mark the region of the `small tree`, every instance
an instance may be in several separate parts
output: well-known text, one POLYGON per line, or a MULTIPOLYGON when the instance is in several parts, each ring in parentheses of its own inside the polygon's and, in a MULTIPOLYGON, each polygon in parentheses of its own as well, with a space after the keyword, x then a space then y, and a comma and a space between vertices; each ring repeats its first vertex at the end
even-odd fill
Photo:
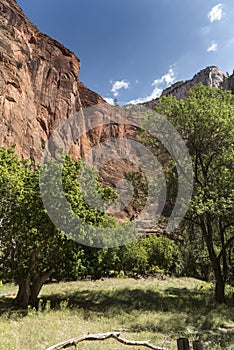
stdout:
MULTIPOLYGON (((0 177, 1 209, 2 224, 0 230, 2 272, 0 278, 12 279, 19 287, 17 295, 14 302, 16 306, 26 308, 29 304, 36 307, 38 295, 44 283, 52 276, 58 279, 64 278, 68 279, 77 277, 84 267, 82 264, 84 251, 81 245, 70 239, 56 228, 49 218, 42 202, 39 184, 39 170, 31 168, 28 162, 19 160, 12 149, 8 150, 4 148, 0 150, 0 177)), ((63 179, 64 189, 72 210, 91 224, 101 225, 115 225, 115 220, 92 208, 84 201, 77 178, 81 162, 75 162, 68 156, 64 163, 63 179)), ((108 188, 104 188, 96 182, 98 189, 104 198, 110 198, 114 192, 108 188)), ((51 190, 51 195, 57 196, 56 187, 51 190)), ((53 176, 53 172, 48 168, 47 176, 53 176)))

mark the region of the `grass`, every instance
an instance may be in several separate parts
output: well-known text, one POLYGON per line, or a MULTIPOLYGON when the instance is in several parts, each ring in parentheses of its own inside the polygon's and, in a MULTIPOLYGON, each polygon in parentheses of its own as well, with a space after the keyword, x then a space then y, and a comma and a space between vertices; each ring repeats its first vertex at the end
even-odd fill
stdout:
MULTIPOLYGON (((234 350, 234 308, 229 305, 217 306, 213 301, 213 285, 191 278, 169 278, 165 280, 149 279, 145 280, 123 279, 108 279, 96 281, 83 281, 45 285, 40 296, 40 311, 29 309, 27 313, 20 313, 9 309, 10 298, 0 298, 0 310, 1 314, 0 327, 0 350, 44 350, 51 345, 87 333, 93 333, 113 331, 121 331, 122 336, 131 340, 145 340, 150 339, 152 343, 172 350, 176 349, 176 339, 182 336, 189 337, 191 341, 200 335, 204 341, 206 350, 234 350)), ((122 345, 113 340, 109 340, 102 342, 84 342, 79 345, 80 350, 95 350, 99 348, 106 350, 139 349, 139 347, 127 346, 122 345)), ((13 285, 0 286, 0 291, 11 293, 17 291, 13 285)))

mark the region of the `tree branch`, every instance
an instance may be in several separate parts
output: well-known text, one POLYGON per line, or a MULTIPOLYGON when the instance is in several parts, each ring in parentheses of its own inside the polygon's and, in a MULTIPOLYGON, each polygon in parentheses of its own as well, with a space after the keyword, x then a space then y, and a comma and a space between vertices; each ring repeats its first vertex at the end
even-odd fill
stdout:
POLYGON ((234 240, 234 236, 233 236, 227 240, 223 247, 218 256, 218 260, 219 258, 220 260, 225 250, 231 245, 234 240))
POLYGON ((151 349, 158 350, 163 350, 165 349, 150 344, 150 341, 131 341, 120 337, 120 333, 118 332, 107 332, 109 333, 92 334, 88 334, 75 338, 73 338, 64 342, 54 345, 46 349, 47 350, 59 350, 68 348, 72 346, 77 346, 77 344, 83 341, 93 341, 100 340, 102 341, 107 339, 112 338, 125 345, 142 346, 147 347, 151 349))

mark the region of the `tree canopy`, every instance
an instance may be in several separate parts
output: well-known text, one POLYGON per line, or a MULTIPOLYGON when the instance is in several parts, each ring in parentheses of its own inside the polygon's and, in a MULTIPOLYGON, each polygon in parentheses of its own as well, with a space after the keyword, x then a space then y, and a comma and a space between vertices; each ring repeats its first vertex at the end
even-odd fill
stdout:
MULTIPOLYGON (((225 302, 224 289, 229 273, 233 273, 233 255, 231 248, 234 243, 234 178, 233 174, 234 164, 234 97, 231 92, 204 86, 200 84, 191 90, 186 100, 176 100, 174 96, 163 97, 157 100, 155 107, 156 111, 165 115, 176 128, 185 140, 193 162, 194 182, 193 194, 189 209, 183 222, 186 226, 188 232, 196 227, 196 233, 200 232, 206 245, 209 257, 213 270, 216 282, 215 296, 218 302, 225 302)), ((172 171, 169 175, 172 179, 175 172, 172 171)), ((175 171, 175 163, 172 167, 175 171)))
MULTIPOLYGON (((2 269, 2 277, 12 279, 19 285, 19 290, 15 301, 16 305, 26 307, 29 303, 35 305, 41 288, 47 279, 54 274, 58 280, 64 278, 76 278, 82 270, 81 258, 85 252, 82 246, 57 229, 51 221, 42 202, 39 181, 39 168, 33 168, 27 160, 20 161, 16 155, 14 149, 0 148, 0 180, 1 202, 0 212, 1 222, 0 233, 1 249, 0 254, 2 269)), ((67 155, 63 167, 63 179, 64 189, 72 210, 89 222, 99 226, 109 225, 114 226, 116 220, 90 207, 85 201, 81 193, 77 178, 81 161, 75 162, 67 155)), ((102 196, 108 200, 113 197, 114 193, 110 188, 104 187, 96 181, 96 185, 102 196)), ((56 193, 56 187, 51 191, 56 193)))

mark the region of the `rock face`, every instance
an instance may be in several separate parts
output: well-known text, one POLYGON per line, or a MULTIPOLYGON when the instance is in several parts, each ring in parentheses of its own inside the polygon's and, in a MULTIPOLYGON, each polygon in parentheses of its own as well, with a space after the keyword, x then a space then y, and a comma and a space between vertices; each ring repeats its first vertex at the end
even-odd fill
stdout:
POLYGON ((228 77, 224 82, 223 84, 223 88, 227 90, 231 90, 234 95, 234 72, 233 70, 233 74, 228 77))
POLYGON ((234 75, 228 77, 220 70, 216 66, 211 66, 202 70, 194 76, 191 80, 183 81, 178 82, 169 87, 162 92, 162 95, 174 95, 178 99, 185 99, 188 95, 188 91, 195 86, 200 83, 207 86, 211 86, 216 88, 223 87, 221 88, 232 90, 234 93, 234 75))
POLYGON ((52 131, 64 120, 69 116, 74 114, 82 108, 105 102, 100 96, 89 89, 78 80, 80 61, 72 52, 56 41, 38 31, 36 27, 26 18, 22 11, 14 0, 1 0, 0 7, 0 63, 1 67, 0 76, 0 145, 10 146, 16 144, 17 151, 21 157, 29 157, 36 161, 40 161, 45 144, 52 131))
MULTIPOLYGON (((72 52, 56 41, 39 31, 25 16, 15 0, 1 0, 0 7, 0 147, 16 145, 16 150, 21 158, 30 158, 36 162, 40 162, 43 157, 45 146, 48 140, 51 139, 51 152, 55 152, 62 145, 76 158, 91 153, 91 164, 95 157, 91 150, 101 142, 113 139, 128 139, 140 141, 136 128, 130 119, 126 122, 129 112, 119 107, 111 107, 97 94, 89 89, 78 80, 80 61, 72 52), (74 124, 70 125, 64 140, 54 133, 69 117, 78 113, 83 116, 80 125, 74 124), (84 114, 91 106, 102 106, 94 110, 88 119, 84 114), (93 128, 92 123, 97 119, 104 122, 93 128), (76 138, 76 130, 84 130, 80 139, 76 138), (123 119, 116 122, 116 114, 123 115, 123 119)), ((112 147, 112 157, 99 172, 100 178, 104 184, 111 184, 114 188, 119 187, 124 194, 125 188, 121 181, 126 173, 139 171, 138 162, 134 160, 130 147, 126 141, 125 154, 130 155, 131 161, 126 157, 120 157, 121 149, 118 154, 117 146, 112 147)), ((234 75, 227 77, 217 67, 208 67, 194 76, 191 80, 177 83, 163 91, 163 95, 173 94, 178 98, 186 98, 188 90, 200 82, 206 85, 234 90, 234 75)), ((117 216, 121 221, 136 215, 132 205, 127 205, 117 216)), ((103 154, 110 154, 110 149, 107 147, 103 154)))
MULTIPOLYGON (((111 107, 97 94, 89 89, 78 80, 80 61, 72 52, 55 40, 40 32, 25 16, 15 0, 1 0, 0 5, 0 63, 1 67, 0 74, 0 147, 16 145, 16 151, 21 158, 30 158, 37 163, 43 160, 44 152, 48 139, 50 139, 50 154, 55 153, 61 147, 69 151, 73 157, 77 158, 91 152, 91 165, 93 160, 92 148, 103 141, 107 141, 113 138, 128 138, 137 139, 134 129, 131 125, 116 123, 116 113, 120 114, 125 112, 119 107, 111 107), (56 132, 60 126, 66 124, 68 118, 78 113, 83 118, 79 119, 80 123, 71 123, 66 131, 65 137, 60 137, 56 132), (98 126, 92 129, 93 120, 104 120, 104 116, 108 118, 98 126), (102 106, 94 109, 87 119, 85 113, 92 106, 102 106), (75 138, 80 131, 84 132, 80 138, 75 138)), ((125 159, 120 159, 117 148, 113 147, 112 152, 112 161, 107 162, 99 174, 104 184, 110 184, 115 188, 126 172, 137 171, 138 167, 125 159)), ((129 206, 117 215, 121 221, 132 215, 132 208, 129 206)))

